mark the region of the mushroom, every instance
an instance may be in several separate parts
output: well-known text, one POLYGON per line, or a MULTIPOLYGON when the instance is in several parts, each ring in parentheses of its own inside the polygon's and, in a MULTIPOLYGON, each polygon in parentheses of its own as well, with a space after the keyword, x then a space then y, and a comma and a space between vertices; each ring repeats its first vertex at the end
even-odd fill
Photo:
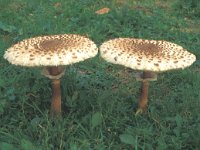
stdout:
POLYGON ((141 94, 139 102, 139 107, 136 113, 140 113, 145 112, 147 108, 148 98, 149 81, 155 81, 157 78, 157 73, 180 68, 183 69, 191 65, 196 59, 195 55, 191 54, 182 47, 176 44, 169 42, 161 40, 149 40, 130 38, 117 38, 104 42, 100 47, 100 54, 102 58, 111 63, 123 65, 130 68, 138 70, 143 71, 141 74, 137 75, 136 80, 142 81, 142 85, 141 94))
POLYGON ((61 98, 60 83, 60 79, 64 74, 65 69, 64 68, 65 65, 69 65, 95 56, 99 52, 94 42, 87 38, 86 37, 74 34, 59 34, 61 35, 40 36, 23 40, 15 44, 6 50, 4 57, 6 59, 12 64, 17 65, 29 67, 42 66, 44 67, 42 74, 51 79, 52 83, 52 87, 53 93, 51 104, 51 117, 61 116, 61 98))

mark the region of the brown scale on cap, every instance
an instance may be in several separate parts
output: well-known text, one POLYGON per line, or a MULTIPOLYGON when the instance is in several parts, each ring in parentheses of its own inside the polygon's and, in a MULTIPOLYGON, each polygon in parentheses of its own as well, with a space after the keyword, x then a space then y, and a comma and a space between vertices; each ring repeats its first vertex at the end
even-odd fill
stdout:
POLYGON ((103 43, 100 47, 100 52, 102 57, 109 62, 117 64, 120 64, 133 69, 139 70, 150 71, 159 72, 173 69, 184 68, 191 65, 196 59, 195 55, 194 55, 190 53, 180 46, 176 44, 170 42, 164 41, 148 40, 129 38, 119 38, 117 39, 110 40, 108 41, 103 43))
POLYGON ((25 66, 50 66, 67 65, 81 61, 82 61, 88 58, 93 57, 98 53, 98 50, 95 44, 89 39, 83 36, 72 34, 61 34, 63 35, 58 35, 42 36, 26 39, 22 41, 15 44, 11 47, 5 52, 4 57, 6 59, 11 63, 13 64, 25 66))

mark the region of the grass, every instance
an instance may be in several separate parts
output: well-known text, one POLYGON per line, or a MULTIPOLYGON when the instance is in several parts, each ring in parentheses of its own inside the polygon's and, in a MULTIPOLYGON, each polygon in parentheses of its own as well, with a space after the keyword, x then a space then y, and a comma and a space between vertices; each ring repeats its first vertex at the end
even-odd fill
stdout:
POLYGON ((71 0, 66 1, 62 0, 34 0, 34 1, 22 0, 8 1, 0 0, 0 76, 0 149, 10 150, 14 149, 31 150, 48 150, 55 149, 60 150, 64 149, 75 150, 90 150, 147 149, 192 149, 194 150, 200 148, 200 117, 199 113, 200 103, 200 96, 199 92, 200 86, 200 65, 199 61, 200 55, 199 51, 200 43, 200 18, 199 14, 200 6, 198 0, 185 1, 177 0, 173 1, 155 0, 146 0, 142 1, 136 0, 99 0, 101 1, 87 0, 83 1, 79 0, 75 2, 71 0), (49 118, 49 112, 51 93, 51 85, 49 80, 40 74, 40 68, 26 68, 10 65, 3 57, 4 51, 14 43, 23 39, 39 35, 59 34, 62 33, 74 33, 88 36, 99 46, 103 41, 117 37, 132 37, 150 39, 161 39, 174 42, 181 45, 197 56, 197 61, 190 67, 184 70, 172 71, 160 74, 157 82, 152 82, 149 97, 150 102, 147 115, 137 116, 134 115, 134 109, 139 96, 140 83, 136 82, 134 76, 135 71, 117 65, 113 65, 102 60, 99 56, 77 64, 67 67, 66 75, 62 79, 62 94, 63 120, 53 121, 49 118), (108 14, 100 15, 95 14, 95 11, 104 7, 109 7, 110 11, 108 14))

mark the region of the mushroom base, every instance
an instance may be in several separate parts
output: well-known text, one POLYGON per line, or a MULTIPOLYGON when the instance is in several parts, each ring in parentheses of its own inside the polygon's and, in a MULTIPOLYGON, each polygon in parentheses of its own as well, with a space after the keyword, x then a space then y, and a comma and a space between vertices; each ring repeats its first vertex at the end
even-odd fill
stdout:
POLYGON ((61 94, 60 83, 60 79, 64 74, 65 69, 62 67, 47 67, 43 70, 42 74, 51 79, 52 83, 52 90, 53 92, 51 104, 51 117, 56 118, 59 116, 61 116, 61 94))
POLYGON ((149 84, 151 84, 148 82, 157 80, 157 76, 156 73, 148 71, 144 71, 138 78, 140 79, 138 80, 142 82, 141 93, 139 101, 139 107, 136 113, 142 113, 147 111, 148 99, 149 84))

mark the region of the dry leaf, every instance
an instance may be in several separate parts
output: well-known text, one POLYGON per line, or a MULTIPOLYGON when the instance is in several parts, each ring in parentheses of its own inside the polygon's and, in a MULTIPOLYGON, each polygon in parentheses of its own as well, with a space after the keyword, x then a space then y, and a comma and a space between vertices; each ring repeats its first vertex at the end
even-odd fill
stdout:
POLYGON ((54 4, 54 7, 57 8, 61 6, 61 4, 62 3, 58 2, 54 4))
POLYGON ((110 10, 110 9, 106 7, 104 8, 103 8, 99 10, 98 10, 94 13, 101 15, 101 14, 105 14, 109 12, 110 10))

